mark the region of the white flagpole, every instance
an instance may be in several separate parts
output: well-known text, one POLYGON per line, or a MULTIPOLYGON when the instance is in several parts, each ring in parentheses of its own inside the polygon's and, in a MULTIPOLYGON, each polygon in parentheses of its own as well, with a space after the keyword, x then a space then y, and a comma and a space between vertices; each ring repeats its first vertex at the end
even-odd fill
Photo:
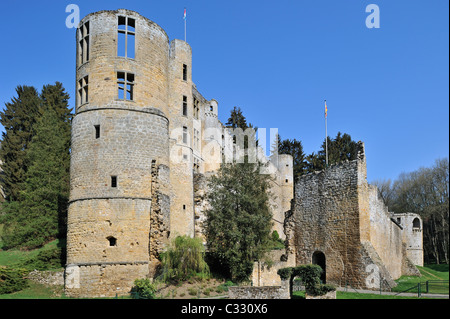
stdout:
POLYGON ((325 102, 325 123, 326 139, 326 167, 328 167, 328 147, 327 142, 328 138, 327 133, 327 110, 326 99, 325 102))
POLYGON ((186 12, 186 7, 184 10, 184 23, 185 29, 184 27, 185 31, 184 29, 185 33, 185 42, 187 42, 186 32, 187 22, 186 24, 187 19, 186 12))

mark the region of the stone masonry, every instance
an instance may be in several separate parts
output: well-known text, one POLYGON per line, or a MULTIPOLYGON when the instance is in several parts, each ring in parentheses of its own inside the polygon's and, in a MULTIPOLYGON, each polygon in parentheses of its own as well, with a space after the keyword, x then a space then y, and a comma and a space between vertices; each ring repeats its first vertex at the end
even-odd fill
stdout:
MULTIPOLYGON (((133 11, 120 9, 115 11, 102 11, 90 14, 81 21, 77 30, 76 105, 72 128, 71 186, 68 216, 67 251, 67 263, 65 277, 65 291, 67 295, 77 297, 94 297, 122 295, 129 292, 135 279, 153 276, 159 264, 158 257, 171 239, 179 235, 202 237, 206 189, 205 177, 213 174, 220 166, 223 156, 231 157, 240 149, 233 142, 233 136, 218 119, 218 103, 215 99, 208 100, 199 93, 192 79, 192 50, 188 43, 177 39, 170 41, 162 27, 133 11)), ((293 197, 292 157, 285 155, 278 161, 269 162, 274 180, 271 191, 277 195, 271 204, 275 220, 274 229, 284 238, 282 219, 293 197)))
POLYGON ((356 160, 333 165, 325 170, 302 176, 295 186, 295 194, 291 211, 286 214, 285 226, 288 245, 287 251, 290 259, 294 259, 296 265, 305 264, 319 264, 324 270, 322 281, 339 286, 349 285, 355 288, 379 289, 388 290, 397 284, 393 281, 404 274, 419 274, 414 265, 423 265, 423 254, 420 217, 416 214, 398 215, 389 212, 375 187, 366 182, 366 162, 363 143, 360 151, 356 160), (415 229, 411 224, 415 220, 415 229))

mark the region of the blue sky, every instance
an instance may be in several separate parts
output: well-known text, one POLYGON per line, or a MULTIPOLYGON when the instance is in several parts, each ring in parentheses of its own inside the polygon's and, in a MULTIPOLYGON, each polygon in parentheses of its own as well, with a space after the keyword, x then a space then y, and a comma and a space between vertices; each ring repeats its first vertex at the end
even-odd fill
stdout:
POLYGON ((12 99, 17 85, 32 85, 40 90, 43 85, 60 81, 73 98, 75 94, 75 29, 66 28, 66 6, 71 3, 79 5, 81 18, 90 13, 101 10, 124 8, 137 11, 164 28, 171 39, 184 37, 183 8, 188 7, 187 40, 193 51, 193 79, 201 93, 208 99, 215 98, 219 103, 219 118, 225 123, 233 106, 240 106, 248 121, 261 128, 277 128, 282 137, 302 140, 306 154, 318 151, 325 135, 323 100, 328 100, 328 135, 334 138, 339 130, 365 142, 369 182, 378 179, 396 179, 401 172, 413 171, 422 166, 431 166, 437 158, 449 157, 449 2, 445 0, 319 0, 313 1, 291 0, 222 0, 68 1, 1 1, 0 3, 1 46, 0 108, 12 99), (367 29, 365 8, 372 3, 380 8, 380 28, 367 29))

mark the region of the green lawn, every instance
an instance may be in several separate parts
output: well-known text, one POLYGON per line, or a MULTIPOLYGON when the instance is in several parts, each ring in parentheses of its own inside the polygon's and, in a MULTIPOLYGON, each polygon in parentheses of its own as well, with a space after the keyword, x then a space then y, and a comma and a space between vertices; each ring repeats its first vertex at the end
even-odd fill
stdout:
MULTIPOLYGON (((449 293, 448 287, 449 287, 448 283, 440 283, 439 281, 445 280, 448 281, 449 279, 449 265, 445 264, 436 265, 435 263, 431 265, 427 265, 424 267, 417 266, 422 275, 421 277, 413 276, 403 276, 396 280, 398 286, 392 289, 392 291, 397 292, 405 291, 421 282, 421 291, 425 293, 426 282, 429 281, 429 293, 445 294, 449 293)), ((417 292, 417 289, 414 289, 409 292, 417 292)))

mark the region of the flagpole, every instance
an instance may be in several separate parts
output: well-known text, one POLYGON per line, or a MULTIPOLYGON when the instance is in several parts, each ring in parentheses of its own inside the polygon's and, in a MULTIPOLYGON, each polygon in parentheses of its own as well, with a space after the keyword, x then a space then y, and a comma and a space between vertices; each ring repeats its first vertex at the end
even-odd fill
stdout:
POLYGON ((184 27, 185 35, 184 39, 185 37, 185 42, 187 42, 186 32, 187 24, 187 11, 185 7, 184 10, 184 27))
POLYGON ((328 169, 328 147, 327 142, 328 138, 327 131, 327 110, 326 99, 325 102, 325 124, 326 140, 326 166, 328 169))

